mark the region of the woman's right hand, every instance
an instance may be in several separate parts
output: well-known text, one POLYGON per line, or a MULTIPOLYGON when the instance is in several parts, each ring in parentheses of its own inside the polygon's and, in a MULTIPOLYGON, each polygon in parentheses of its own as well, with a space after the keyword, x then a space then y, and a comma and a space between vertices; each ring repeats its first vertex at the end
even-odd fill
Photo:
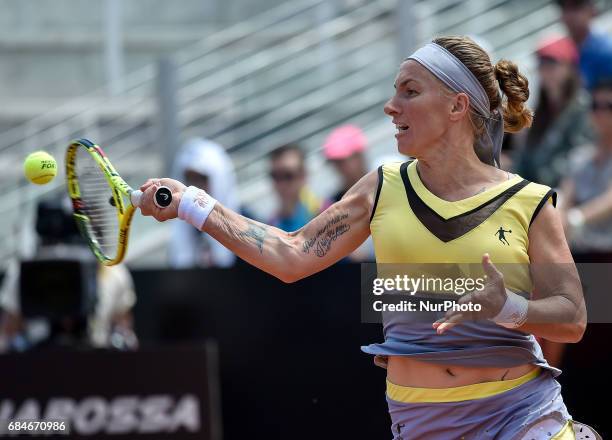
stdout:
POLYGON ((143 193, 139 206, 143 216, 152 216, 158 221, 163 222, 178 217, 178 207, 180 203, 182 195, 187 187, 184 184, 176 180, 168 178, 153 178, 146 181, 140 188, 143 193), (162 186, 168 187, 172 193, 172 202, 168 207, 160 208, 154 203, 154 195, 156 190, 162 186))

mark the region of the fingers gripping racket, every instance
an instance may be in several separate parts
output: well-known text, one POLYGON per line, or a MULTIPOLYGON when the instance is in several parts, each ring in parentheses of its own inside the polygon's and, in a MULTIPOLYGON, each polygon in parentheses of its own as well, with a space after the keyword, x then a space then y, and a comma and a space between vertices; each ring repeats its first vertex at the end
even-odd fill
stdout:
MULTIPOLYGON (((120 263, 126 254, 130 224, 136 207, 138 207, 143 193, 139 190, 133 190, 118 174, 101 148, 87 139, 79 139, 71 142, 67 149, 66 158, 66 172, 68 192, 72 202, 74 217, 82 235, 87 241, 96 258, 103 264, 109 266, 120 263)), ((155 191, 154 203, 161 208, 169 206, 172 201, 171 189, 162 186, 155 191)))

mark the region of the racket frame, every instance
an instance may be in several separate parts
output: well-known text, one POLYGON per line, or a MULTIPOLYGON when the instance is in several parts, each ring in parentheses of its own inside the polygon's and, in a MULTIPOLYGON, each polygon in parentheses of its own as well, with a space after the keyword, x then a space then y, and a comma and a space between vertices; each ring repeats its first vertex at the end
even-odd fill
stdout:
POLYGON ((133 190, 118 174, 101 148, 94 143, 86 139, 77 139, 70 142, 66 152, 66 174, 68 193, 71 199, 73 208, 73 215, 80 231, 82 236, 86 239, 95 256, 103 265, 110 266, 118 264, 123 260, 127 251, 130 224, 136 208, 130 202, 124 203, 123 194, 129 200, 133 190), (90 221, 84 210, 84 204, 81 195, 76 166, 76 156, 79 148, 83 148, 90 154, 94 161, 101 169, 111 190, 119 222, 119 228, 117 240, 117 255, 113 257, 105 255, 97 239, 88 232, 88 225, 90 221))

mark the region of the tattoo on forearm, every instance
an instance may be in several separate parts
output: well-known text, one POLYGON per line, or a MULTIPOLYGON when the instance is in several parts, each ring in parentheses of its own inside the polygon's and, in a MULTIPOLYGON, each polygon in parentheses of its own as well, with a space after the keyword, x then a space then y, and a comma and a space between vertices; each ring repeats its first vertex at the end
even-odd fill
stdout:
POLYGON ((248 225, 248 229, 245 231, 240 231, 238 234, 239 236, 249 238, 253 240, 255 244, 258 248, 261 254, 263 254, 263 249, 264 243, 267 233, 267 228, 254 222, 250 220, 247 220, 248 225))
POLYGON ((319 257, 324 257, 329 252, 334 241, 336 240, 350 229, 350 225, 344 221, 349 217, 348 213, 343 213, 332 217, 325 225, 325 226, 318 230, 314 237, 306 240, 303 244, 303 253, 309 253, 313 249, 314 254, 319 257))
POLYGON ((225 229, 226 233, 238 239, 245 237, 250 241, 252 240, 259 250, 260 253, 263 253, 263 248, 264 242, 267 236, 267 228, 249 219, 245 219, 248 225, 247 230, 239 230, 238 226, 230 221, 224 214, 220 214, 219 218, 220 218, 223 229, 225 229))

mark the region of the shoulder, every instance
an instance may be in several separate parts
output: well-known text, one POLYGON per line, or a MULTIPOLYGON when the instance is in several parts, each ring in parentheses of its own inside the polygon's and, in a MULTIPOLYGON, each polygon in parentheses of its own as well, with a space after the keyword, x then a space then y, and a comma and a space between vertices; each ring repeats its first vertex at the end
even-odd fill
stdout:
POLYGON ((551 204, 545 204, 534 221, 529 230, 529 243, 528 254, 532 262, 569 262, 573 261, 571 255, 565 236, 563 226, 559 212, 551 204))
POLYGON ((529 182, 523 189, 523 201, 525 202, 526 212, 529 218, 528 229, 529 247, 528 252, 531 257, 534 252, 539 253, 538 249, 561 246, 567 247, 560 215, 556 208, 557 202, 557 192, 551 187, 533 182, 529 182))
POLYGON ((380 195, 384 180, 383 165, 369 172, 364 176, 346 192, 342 198, 338 203, 344 204, 348 204, 371 218, 373 214, 380 195))
POLYGON ((526 230, 530 230, 533 223, 540 214, 541 210, 547 205, 551 205, 552 207, 556 207, 557 201, 557 192, 549 186, 529 181, 518 176, 521 180, 508 190, 514 193, 508 202, 511 208, 520 219, 526 230))
POLYGON ((376 171, 378 176, 377 182, 379 193, 385 185, 387 187, 396 183, 400 183, 406 177, 408 166, 414 161, 411 159, 403 162, 399 161, 389 162, 380 165, 376 171))
POLYGON ((517 194, 523 203, 531 204, 535 203, 536 205, 547 201, 551 202, 553 206, 556 206, 556 200, 557 194, 555 190, 549 186, 524 179, 522 181, 522 187, 517 194))
POLYGON ((364 176, 345 193, 341 200, 356 199, 370 200, 373 202, 375 195, 375 193, 379 185, 380 175, 380 168, 369 172, 364 176))
POLYGON ((409 162, 394 161, 381 164, 376 170, 369 173, 369 183, 368 190, 371 197, 371 202, 370 204, 372 216, 373 216, 382 193, 391 186, 402 181, 402 173, 405 173, 405 168, 409 162))
POLYGON ((388 178, 398 176, 406 170, 408 166, 414 161, 414 159, 410 159, 406 161, 399 161, 389 162, 385 163, 379 167, 383 176, 388 178))

